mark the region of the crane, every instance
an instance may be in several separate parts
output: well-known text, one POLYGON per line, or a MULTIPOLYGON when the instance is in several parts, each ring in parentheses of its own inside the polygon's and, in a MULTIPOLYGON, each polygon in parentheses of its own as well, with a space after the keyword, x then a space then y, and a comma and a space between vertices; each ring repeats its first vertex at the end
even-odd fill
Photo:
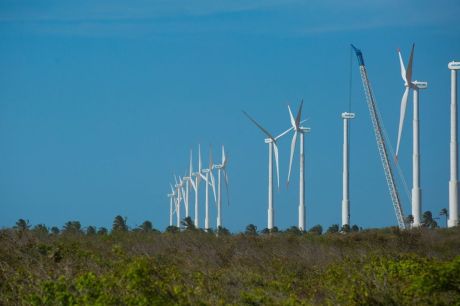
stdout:
POLYGON ((381 160, 390 194, 392 202, 395 212, 399 228, 402 229, 406 229, 406 225, 404 221, 401 203, 388 156, 388 154, 383 133, 381 122, 377 108, 376 102, 373 94, 367 74, 367 71, 365 66, 362 52, 353 45, 351 45, 358 59, 359 68, 366 99, 370 114, 375 135, 380 158, 381 160))

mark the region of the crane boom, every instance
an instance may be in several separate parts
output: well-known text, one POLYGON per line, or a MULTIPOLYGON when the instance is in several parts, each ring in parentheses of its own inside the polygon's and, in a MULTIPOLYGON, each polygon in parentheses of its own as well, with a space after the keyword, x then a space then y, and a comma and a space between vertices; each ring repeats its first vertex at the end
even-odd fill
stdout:
POLYGON ((400 199, 389 160, 386 146, 382 131, 381 120, 378 113, 376 103, 367 74, 367 72, 361 50, 357 49, 355 46, 351 45, 355 52, 358 60, 361 78, 372 122, 375 135, 380 158, 381 160, 394 209, 396 214, 398 225, 400 229, 405 229, 406 225, 404 221, 400 199))

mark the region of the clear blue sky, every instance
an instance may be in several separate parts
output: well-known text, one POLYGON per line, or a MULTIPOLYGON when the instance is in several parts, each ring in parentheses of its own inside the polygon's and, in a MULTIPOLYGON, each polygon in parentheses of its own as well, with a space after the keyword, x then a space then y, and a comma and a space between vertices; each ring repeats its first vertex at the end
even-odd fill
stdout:
MULTIPOLYGON (((415 41, 414 79, 429 82, 429 89, 421 93, 421 162, 423 210, 432 210, 435 214, 448 205, 450 73, 446 63, 460 57, 460 2, 456 0, 440 1, 258 1, 24 1, 2 0, 0 4, 0 226, 12 226, 18 218, 29 219, 31 223, 61 226, 68 220, 79 220, 83 226, 93 225, 110 227, 115 215, 128 216, 128 224, 133 227, 148 219, 159 229, 167 227, 169 208, 167 194, 173 173, 182 174, 187 167, 189 150, 201 143, 206 160, 208 146, 226 145, 230 158, 229 168, 231 206, 223 211, 224 225, 234 231, 242 230, 249 222, 266 228, 267 190, 267 148, 262 135, 240 112, 243 108, 275 134, 290 126, 286 103, 297 106, 301 98, 305 98, 304 113, 312 130, 306 141, 307 226, 341 223, 342 124, 340 113, 348 109, 350 52, 349 44, 353 43, 363 50, 370 78, 392 145, 396 142, 399 108, 403 88, 396 49, 401 47, 406 63, 411 44, 415 41)), ((351 157, 351 223, 365 227, 379 227, 397 224, 380 163, 355 59, 353 59, 352 108, 358 117, 352 122, 351 157)), ((276 195, 276 224, 280 229, 297 224, 298 167, 294 167, 293 182, 289 190, 285 189, 290 137, 280 141, 282 188, 276 195)), ((410 102, 400 153, 400 163, 410 186, 411 180, 411 106, 410 102)), ((400 187, 406 215, 410 212, 409 201, 400 187)), ((210 212, 215 226, 215 206, 210 212)))

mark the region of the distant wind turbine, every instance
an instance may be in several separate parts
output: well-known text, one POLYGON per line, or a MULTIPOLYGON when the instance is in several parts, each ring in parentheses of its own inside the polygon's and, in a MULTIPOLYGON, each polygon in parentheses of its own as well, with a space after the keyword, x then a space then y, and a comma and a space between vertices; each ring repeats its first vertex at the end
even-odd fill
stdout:
POLYGON ((194 220, 194 224, 196 228, 199 228, 199 187, 201 180, 201 152, 200 147, 199 145, 198 152, 199 159, 198 163, 198 167, 197 172, 193 172, 192 155, 192 150, 190 153, 190 162, 189 175, 191 179, 190 181, 195 193, 195 207, 194 220))
POLYGON ((210 148, 209 159, 210 157, 209 163, 209 167, 206 169, 201 169, 201 173, 204 173, 205 175, 201 174, 201 177, 205 180, 206 184, 205 195, 205 229, 207 232, 209 228, 210 230, 209 217, 209 188, 210 184, 213 190, 214 197, 215 203, 216 201, 215 186, 214 181, 214 177, 212 171, 213 167, 212 152, 212 148, 210 148))
POLYGON ((217 169, 218 173, 217 186, 217 229, 222 226, 221 204, 222 200, 221 183, 221 172, 223 172, 225 182, 227 198, 227 202, 229 205, 228 183, 228 173, 226 168, 228 163, 228 160, 225 154, 225 150, 223 145, 222 147, 222 157, 221 164, 218 164, 214 165, 214 168, 217 169))
POLYGON ((171 189, 171 193, 167 194, 167 195, 170 200, 170 207, 169 222, 169 226, 172 226, 173 222, 173 202, 175 205, 176 200, 175 197, 175 193, 174 189, 172 185, 170 185, 171 189))

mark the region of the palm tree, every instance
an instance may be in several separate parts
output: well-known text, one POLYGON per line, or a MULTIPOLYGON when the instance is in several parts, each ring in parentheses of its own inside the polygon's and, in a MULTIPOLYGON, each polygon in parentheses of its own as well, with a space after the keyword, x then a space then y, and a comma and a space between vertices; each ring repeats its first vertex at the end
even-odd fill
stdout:
POLYGON ((339 226, 338 224, 334 224, 332 225, 328 228, 327 233, 335 233, 339 232, 339 226))
POLYGON ((168 226, 165 231, 169 233, 175 233, 180 232, 180 230, 177 226, 171 225, 172 226, 168 226))
POLYGON ((89 235, 95 235, 96 233, 96 227, 94 226, 88 226, 86 230, 86 234, 89 235))
POLYGON ((246 226, 245 234, 249 236, 257 236, 257 226, 254 225, 254 224, 250 224, 246 226))
POLYGON ((25 231, 29 229, 30 228, 29 221, 30 220, 19 219, 14 227, 16 229, 19 231, 25 231))
POLYGON ((125 217, 126 218, 121 217, 123 216, 117 215, 114 220, 112 228, 112 232, 126 232, 128 229, 126 222, 127 218, 125 217))
POLYGON ((51 233, 54 235, 58 235, 60 232, 59 228, 55 226, 51 227, 51 233))
POLYGON ((34 225, 33 231, 37 233, 44 234, 46 234, 46 236, 49 232, 47 227, 43 224, 39 224, 35 226, 34 225))
POLYGON ((217 235, 220 235, 227 236, 231 234, 229 230, 227 228, 220 226, 217 229, 217 235))
POLYGON ((290 234, 297 235, 302 235, 302 231, 296 226, 291 226, 290 228, 286 229, 286 231, 285 232, 290 234))
POLYGON ((438 227, 437 222, 433 219, 432 212, 430 211, 426 211, 423 213, 422 220, 422 225, 423 227, 434 228, 438 227))
POLYGON ((81 233, 81 225, 79 221, 70 221, 66 222, 63 228, 63 232, 66 233, 81 233))
POLYGON ((322 226, 318 224, 318 225, 313 226, 309 231, 311 233, 318 234, 316 235, 321 235, 323 231, 323 230, 322 226))
POLYGON ((108 231, 107 228, 103 227, 100 227, 97 232, 98 235, 107 235, 108 231))
POLYGON ((151 221, 146 220, 146 221, 143 222, 139 227, 139 229, 143 232, 147 233, 148 232, 152 232, 153 230, 153 226, 151 221))
POLYGON ((192 217, 188 217, 184 218, 181 222, 181 224, 185 229, 191 231, 189 230, 194 230, 196 229, 193 221, 191 218, 192 217))
POLYGON ((440 214, 441 216, 444 215, 446 219, 446 227, 447 229, 448 215, 448 210, 446 208, 442 208, 444 209, 441 209, 440 214))

